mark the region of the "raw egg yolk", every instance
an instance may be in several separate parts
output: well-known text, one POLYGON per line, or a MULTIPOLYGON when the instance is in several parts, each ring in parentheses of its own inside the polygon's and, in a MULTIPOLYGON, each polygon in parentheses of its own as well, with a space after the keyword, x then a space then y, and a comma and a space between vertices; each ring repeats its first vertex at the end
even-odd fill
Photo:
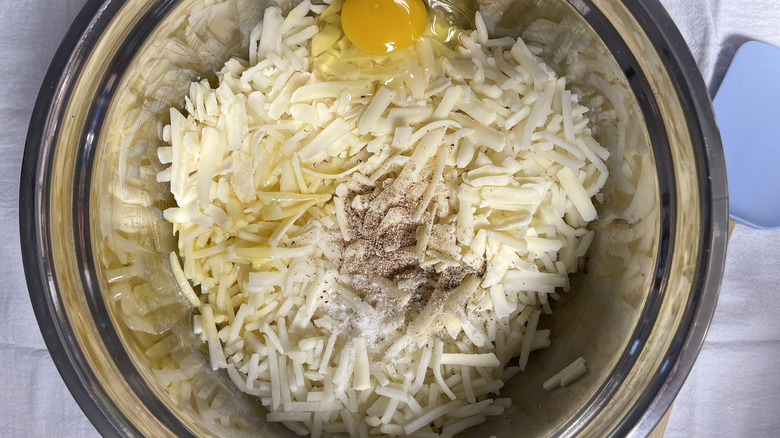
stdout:
POLYGON ((341 12, 341 21, 343 30, 353 44, 365 51, 374 54, 384 54, 411 45, 422 35, 428 22, 427 11, 423 0, 346 0, 341 12))

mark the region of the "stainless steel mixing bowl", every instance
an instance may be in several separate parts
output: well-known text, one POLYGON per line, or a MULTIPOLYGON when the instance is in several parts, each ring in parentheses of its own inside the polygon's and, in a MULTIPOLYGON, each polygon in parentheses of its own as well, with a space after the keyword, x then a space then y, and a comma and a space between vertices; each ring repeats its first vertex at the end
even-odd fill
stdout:
MULTIPOLYGON (((65 382, 90 420, 103 435, 184 436, 246 434, 287 437, 292 432, 265 421, 259 401, 237 392, 222 373, 210 371, 191 331, 188 307, 180 298, 165 255, 175 247, 170 227, 159 213, 170 201, 165 188, 153 181, 158 130, 168 106, 180 106, 189 80, 210 76, 230 55, 241 55, 248 32, 264 8, 263 0, 95 0, 88 3, 71 28, 50 67, 35 108, 27 140, 21 184, 20 219, 24 263, 32 303, 48 347, 65 382), (139 247, 107 248, 104 236, 116 229, 134 237, 139 247), (160 370, 180 366, 187 376, 160 370)), ((623 122, 596 119, 600 140, 610 148, 612 176, 596 223, 597 237, 589 252, 586 271, 572 279, 573 289, 541 324, 551 330, 552 347, 534 354, 527 370, 507 383, 503 393, 515 400, 510 413, 463 435, 467 436, 582 435, 589 436, 647 435, 675 398, 696 357, 715 307, 725 254, 728 216, 725 168, 718 133, 704 84, 685 43, 657 0, 484 0, 481 7, 496 35, 522 35, 534 44, 545 45, 544 32, 556 35, 542 57, 589 100, 602 99, 591 75, 595 72, 622 85, 607 100, 623 122), (570 387, 546 393, 540 383, 580 355, 590 363, 588 374, 570 387)))

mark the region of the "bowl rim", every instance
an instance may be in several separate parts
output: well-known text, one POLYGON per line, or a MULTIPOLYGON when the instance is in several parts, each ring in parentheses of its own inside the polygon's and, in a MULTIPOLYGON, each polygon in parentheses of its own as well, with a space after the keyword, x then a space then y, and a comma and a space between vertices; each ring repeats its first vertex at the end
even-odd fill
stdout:
MULTIPOLYGON (((51 158, 69 95, 69 85, 76 81, 93 48, 123 5, 120 0, 87 0, 63 39, 49 67, 34 106, 26 138, 20 183, 19 202, 20 239, 22 244, 22 256, 29 295, 38 324, 49 352, 63 380, 77 403, 100 434, 141 436, 140 432, 104 391, 86 362, 62 305, 51 255, 47 205, 42 205, 41 200, 47 200, 52 176, 43 172, 51 158)), ((701 217, 710 220, 701 224, 700 254, 695 277, 701 281, 690 300, 697 308, 680 325, 677 332, 685 336, 675 336, 664 357, 672 360, 654 376, 648 388, 657 389, 642 394, 610 434, 616 436, 644 436, 650 433, 670 407, 686 379, 701 348, 715 309, 725 262, 728 227, 728 192, 726 186, 725 160, 710 98, 693 56, 679 31, 658 0, 622 0, 623 4, 650 39, 659 54, 663 54, 666 68, 682 105, 689 115, 689 135, 694 140, 696 166, 705 171, 699 173, 701 217)), ((578 1, 566 0, 570 5, 578 1)))
POLYGON ((19 222, 23 264, 29 296, 38 325, 50 355, 60 375, 74 399, 98 432, 105 436, 140 435, 139 431, 123 416, 111 415, 119 411, 97 381, 92 370, 85 366, 85 357, 73 335, 74 331, 64 311, 57 283, 50 247, 51 243, 48 224, 48 206, 41 205, 40 199, 48 199, 51 176, 40 171, 48 166, 45 160, 51 160, 51 151, 56 142, 61 120, 70 92, 66 85, 75 81, 99 38, 121 7, 121 2, 110 0, 87 0, 64 36, 48 68, 33 108, 25 144, 20 180, 19 203, 19 222))
POLYGON ((699 287, 694 286, 687 305, 695 305, 695 313, 687 312, 664 355, 664 365, 652 378, 647 388, 658 388, 655 392, 645 392, 615 430, 612 436, 648 436, 669 410, 691 371, 702 347, 716 308, 726 260, 729 223, 728 194, 725 159, 721 139, 710 96, 697 64, 684 38, 659 0, 622 0, 623 4, 649 38, 663 60, 684 112, 692 116, 688 119, 688 132, 693 142, 695 167, 707 171, 697 173, 699 190, 703 190, 699 197, 701 217, 710 221, 700 223, 699 257, 692 277, 698 281, 699 287))
MULTIPOLYGON (((52 236, 49 222, 57 213, 51 211, 47 202, 51 200, 52 164, 60 130, 73 89, 104 32, 111 25, 126 3, 122 0, 87 0, 67 32, 51 61, 34 106, 27 135, 20 179, 19 212, 22 258, 28 290, 34 313, 49 353, 73 398, 98 432, 104 436, 145 436, 141 429, 115 402, 88 364, 87 355, 82 349, 65 308, 58 284, 56 270, 52 254, 52 236)), ((162 425, 178 436, 193 436, 191 432, 168 411, 163 410, 162 425)), ((160 9, 169 11, 179 0, 165 0, 153 4, 149 9, 160 9)), ((88 230, 78 230, 83 218, 78 218, 78 209, 74 209, 74 233, 86 234, 86 240, 90 239, 88 230)), ((81 259, 90 259, 92 254, 89 248, 77 247, 75 256, 81 259)), ((74 192, 73 205, 82 200, 77 198, 82 194, 74 192)), ((136 38, 133 43, 142 44, 146 38, 136 38)))

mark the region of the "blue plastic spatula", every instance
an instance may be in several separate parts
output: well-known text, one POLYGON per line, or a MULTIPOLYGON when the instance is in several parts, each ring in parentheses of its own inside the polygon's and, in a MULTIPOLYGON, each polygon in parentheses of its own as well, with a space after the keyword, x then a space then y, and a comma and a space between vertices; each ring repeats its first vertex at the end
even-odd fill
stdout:
POLYGON ((733 60, 713 101, 715 111, 721 133, 727 170, 730 212, 731 218, 742 224, 761 229, 780 229, 780 48, 752 40, 740 47, 733 60))

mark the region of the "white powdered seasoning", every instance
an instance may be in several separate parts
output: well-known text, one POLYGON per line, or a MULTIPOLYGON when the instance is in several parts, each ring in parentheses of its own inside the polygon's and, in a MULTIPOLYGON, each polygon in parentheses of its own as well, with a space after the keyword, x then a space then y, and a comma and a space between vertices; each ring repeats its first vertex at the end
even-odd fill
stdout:
POLYGON ((530 351, 550 345, 549 331, 536 328, 541 314, 550 312, 549 298, 568 286, 568 275, 575 271, 594 235, 585 228, 597 216, 591 199, 599 193, 607 176, 603 149, 593 139, 577 96, 520 40, 489 40, 480 15, 476 32, 462 34, 455 51, 429 34, 407 49, 381 57, 367 57, 349 44, 338 27, 338 5, 322 10, 305 1, 284 17, 278 8, 269 8, 250 38, 250 64, 233 58, 223 66, 215 89, 206 80, 192 83, 184 111, 173 109, 162 138, 171 145, 159 150, 160 161, 171 166, 157 176, 159 182, 169 182, 176 205, 163 213, 178 235, 180 265, 172 254, 174 273, 189 301, 200 309, 193 326, 205 343, 214 369, 225 368, 238 389, 259 397, 268 410, 268 421, 281 421, 300 434, 421 434, 425 436, 450 436, 502 413, 511 403, 496 398, 507 376, 524 370, 530 351))

